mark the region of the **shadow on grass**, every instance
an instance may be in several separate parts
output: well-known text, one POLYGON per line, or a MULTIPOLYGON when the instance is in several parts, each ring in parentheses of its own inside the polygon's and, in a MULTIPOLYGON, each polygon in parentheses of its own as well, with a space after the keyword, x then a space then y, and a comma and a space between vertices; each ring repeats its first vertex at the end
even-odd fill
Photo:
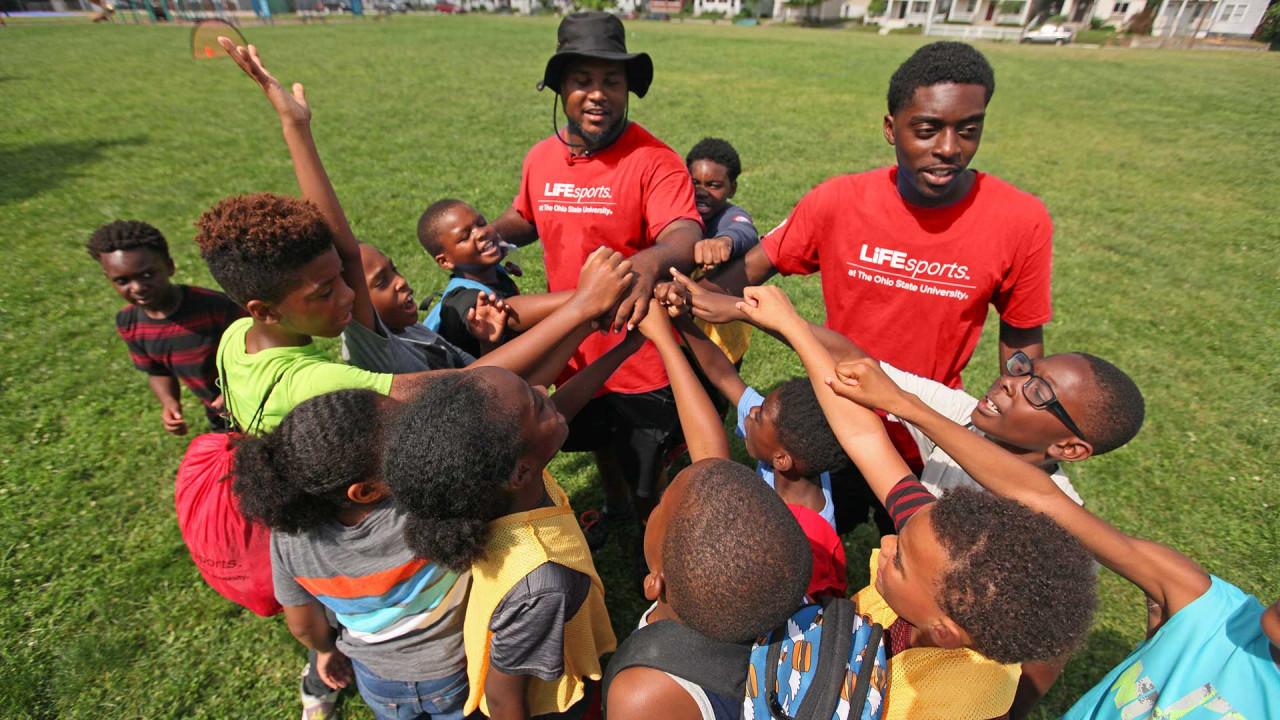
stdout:
POLYGON ((56 188, 73 177, 78 168, 100 162, 108 150, 118 146, 138 146, 148 142, 146 135, 135 135, 129 137, 113 139, 80 140, 65 142, 48 142, 17 146, 0 146, 0 164, 5 170, 0 177, 0 206, 17 203, 56 188))

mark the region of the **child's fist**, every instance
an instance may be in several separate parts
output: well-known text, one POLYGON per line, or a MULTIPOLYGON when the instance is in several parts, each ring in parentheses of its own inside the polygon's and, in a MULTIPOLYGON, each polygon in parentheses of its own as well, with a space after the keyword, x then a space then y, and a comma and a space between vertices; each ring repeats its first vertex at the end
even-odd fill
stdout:
POLYGON ((581 268, 577 288, 573 296, 577 302, 582 303, 591 319, 601 317, 613 309, 628 291, 631 287, 634 279, 631 267, 631 262, 619 253, 603 246, 598 248, 589 256, 581 268))
POLYGON ((729 260, 732 252, 732 240, 722 236, 698 241, 694 247, 694 259, 695 263, 705 269, 710 269, 729 260))
POLYGON ((842 362, 836 368, 835 378, 827 378, 827 384, 836 394, 873 410, 880 409, 895 414, 903 397, 902 391, 883 370, 878 362, 870 358, 861 358, 842 362))
POLYGON ((752 323, 764 329, 783 332, 804 322, 795 310, 785 292, 775 286, 758 286, 744 288, 743 300, 735 305, 747 318, 752 323))

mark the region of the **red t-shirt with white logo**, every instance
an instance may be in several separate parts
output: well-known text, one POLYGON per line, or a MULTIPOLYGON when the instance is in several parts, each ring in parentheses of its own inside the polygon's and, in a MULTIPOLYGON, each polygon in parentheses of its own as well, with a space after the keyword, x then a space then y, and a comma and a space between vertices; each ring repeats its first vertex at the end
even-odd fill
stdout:
MULTIPOLYGON (((535 225, 542 243, 549 291, 574 290, 584 260, 602 244, 628 257, 654 245, 659 234, 673 221, 686 218, 702 224, 695 205, 691 179, 680 156, 637 123, 631 123, 616 142, 597 154, 574 156, 556 136, 546 138, 531 149, 523 162, 521 186, 512 204, 521 217, 535 225)), ((641 393, 666 387, 669 383, 657 349, 647 341, 603 386, 608 392, 641 393)), ((593 333, 578 349, 569 363, 570 375, 604 354, 623 339, 624 333, 593 333)))
POLYGON ((925 208, 908 204, 896 187, 896 166, 829 179, 804 196, 787 219, 761 241, 772 265, 785 275, 821 272, 828 327, 846 335, 870 355, 905 370, 956 387, 961 387, 961 373, 978 343, 989 305, 994 305, 1003 321, 1017 328, 1039 327, 1051 319, 1052 221, 1040 200, 989 174, 978 172, 967 198, 945 208, 925 208))

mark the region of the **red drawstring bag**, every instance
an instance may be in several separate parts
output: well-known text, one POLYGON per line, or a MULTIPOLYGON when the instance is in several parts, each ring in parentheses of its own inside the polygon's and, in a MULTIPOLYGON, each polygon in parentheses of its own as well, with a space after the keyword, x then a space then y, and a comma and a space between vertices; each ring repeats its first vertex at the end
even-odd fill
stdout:
POLYGON ((243 517, 236 497, 232 490, 232 476, 236 442, 241 437, 239 433, 205 433, 192 440, 180 463, 175 482, 175 501, 180 532, 193 560, 207 584, 221 595, 261 616, 275 615, 283 610, 274 595, 270 558, 270 529, 243 517))

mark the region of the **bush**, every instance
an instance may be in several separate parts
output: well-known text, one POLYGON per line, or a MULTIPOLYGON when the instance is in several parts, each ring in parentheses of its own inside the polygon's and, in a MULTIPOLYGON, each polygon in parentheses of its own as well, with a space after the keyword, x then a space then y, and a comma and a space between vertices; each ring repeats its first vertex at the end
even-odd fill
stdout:
POLYGON ((870 0, 867 8, 866 15, 869 17, 875 17, 882 16, 887 10, 888 0, 870 0))
POLYGON ((998 5, 998 14, 1003 15, 1009 15, 1021 13, 1024 4, 1023 0, 1002 0, 998 5))
POLYGON ((1064 14, 1058 14, 1049 17, 1045 22, 1052 24, 1061 24, 1067 21, 1068 17, 1064 14))

